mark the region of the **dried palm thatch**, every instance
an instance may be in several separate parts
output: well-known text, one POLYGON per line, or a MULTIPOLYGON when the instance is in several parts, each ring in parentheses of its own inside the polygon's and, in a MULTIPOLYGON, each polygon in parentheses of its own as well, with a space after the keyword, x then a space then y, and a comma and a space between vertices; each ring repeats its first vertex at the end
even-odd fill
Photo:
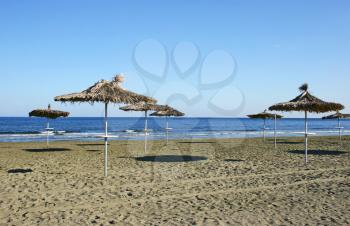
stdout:
POLYGON ((143 102, 139 102, 139 103, 127 105, 127 106, 120 107, 120 110, 127 111, 157 111, 166 110, 166 106, 143 102))
POLYGON ((299 89, 302 93, 291 101, 277 104, 270 107, 269 110, 274 111, 303 111, 315 113, 323 113, 332 111, 336 111, 343 110, 344 106, 338 103, 326 102, 310 94, 308 89, 308 85, 304 83, 299 89))
POLYGON ((337 113, 327 116, 321 118, 323 119, 343 119, 350 118, 350 114, 346 114, 340 113, 339 110, 337 113))
POLYGON ((278 119, 282 118, 284 116, 281 115, 269 113, 265 110, 264 112, 258 114, 246 115, 250 118, 257 119, 275 119, 275 117, 278 119))
POLYGON ((61 111, 55 110, 51 110, 51 106, 49 105, 48 104, 48 109, 37 109, 30 112, 29 115, 31 117, 42 117, 51 119, 55 119, 61 117, 68 117, 70 113, 68 112, 61 111))
POLYGON ((92 104, 95 102, 113 103, 135 104, 139 102, 156 103, 156 100, 150 97, 145 96, 134 93, 135 92, 128 91, 121 87, 121 84, 124 80, 123 76, 117 74, 112 81, 102 80, 96 83, 92 86, 85 90, 79 93, 74 93, 55 97, 55 101, 66 102, 88 102, 92 104))
POLYGON ((150 115, 153 116, 171 116, 180 117, 185 115, 185 114, 179 111, 168 106, 168 109, 155 112, 150 115))

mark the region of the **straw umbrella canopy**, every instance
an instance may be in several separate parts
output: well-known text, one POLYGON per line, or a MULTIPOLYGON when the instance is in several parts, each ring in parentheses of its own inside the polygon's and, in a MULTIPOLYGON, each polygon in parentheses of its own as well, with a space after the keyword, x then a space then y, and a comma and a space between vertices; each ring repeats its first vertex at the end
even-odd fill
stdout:
POLYGON ((170 130, 169 126, 168 119, 170 116, 180 117, 185 115, 185 114, 167 105, 165 110, 158 111, 151 114, 151 116, 167 117, 166 118, 166 127, 167 143, 168 141, 168 131, 170 130))
POLYGON ((180 117, 185 115, 185 114, 175 109, 168 106, 167 105, 167 109, 163 110, 157 111, 151 114, 151 116, 164 116, 168 117, 171 116, 180 117))
POLYGON ((266 135, 265 137, 265 132, 267 128, 266 127, 266 120, 269 119, 274 119, 275 121, 275 129, 274 131, 275 145, 276 148, 276 123, 277 119, 279 119, 283 117, 282 115, 274 114, 270 113, 265 110, 264 112, 258 114, 246 115, 250 118, 255 119, 262 119, 264 120, 263 131, 263 137, 265 142, 266 135))
POLYGON ((308 112, 315 113, 322 113, 334 111, 339 111, 344 109, 343 105, 338 103, 328 102, 322 100, 310 94, 307 84, 303 84, 299 89, 302 93, 291 101, 274 105, 269 108, 269 110, 276 111, 300 111, 305 112, 305 162, 308 163, 308 158, 307 154, 308 150, 308 124, 307 120, 308 116, 308 112))
POLYGON ((42 117, 50 119, 55 119, 61 117, 68 117, 70 113, 68 112, 56 110, 52 110, 51 107, 51 105, 49 104, 47 109, 37 109, 30 112, 29 115, 31 117, 42 117))
POLYGON ((339 120, 343 119, 350 118, 350 114, 346 114, 340 113, 338 110, 337 113, 327 116, 321 118, 324 120, 331 119, 337 119, 338 121, 338 125, 337 129, 339 130, 339 139, 341 142, 341 129, 342 131, 343 127, 341 127, 341 121, 339 120))
MULTIPOLYGON (((29 113, 29 117, 41 117, 49 119, 54 119, 61 117, 68 117, 70 113, 68 112, 56 110, 52 110, 51 107, 51 105, 49 104, 47 109, 38 109, 34 110, 29 113)), ((47 122, 46 133, 47 131, 47 147, 49 147, 49 130, 50 132, 49 124, 49 120, 47 122)))
POLYGON ((258 119, 274 119, 276 117, 279 119, 283 117, 283 116, 277 114, 273 114, 268 112, 265 110, 264 112, 257 114, 248 115, 249 118, 258 119))
POLYGON ((92 86, 85 90, 79 93, 74 93, 55 97, 55 101, 75 103, 87 102, 91 104, 96 102, 100 102, 105 104, 105 133, 103 137, 105 142, 104 157, 105 162, 104 171, 104 175, 107 176, 108 164, 107 166, 108 158, 108 109, 108 103, 114 103, 135 104, 139 102, 143 102, 156 103, 155 99, 129 91, 121 87, 121 84, 124 80, 123 76, 117 75, 111 80, 113 81, 102 80, 96 83, 92 86))
POLYGON ((327 116, 321 118, 323 119, 343 119, 350 118, 350 114, 346 114, 340 113, 339 110, 337 113, 327 116))

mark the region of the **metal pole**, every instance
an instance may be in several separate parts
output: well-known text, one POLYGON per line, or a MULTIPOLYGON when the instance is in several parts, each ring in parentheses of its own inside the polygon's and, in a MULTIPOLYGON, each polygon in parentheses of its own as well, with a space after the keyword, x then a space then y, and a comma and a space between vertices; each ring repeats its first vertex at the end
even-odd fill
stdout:
POLYGON ((145 126, 144 130, 147 131, 148 127, 147 113, 147 111, 145 111, 145 126))
POLYGON ((340 118, 338 118, 338 122, 339 134, 339 141, 341 142, 342 139, 341 134, 341 127, 340 118))
POLYGON ((263 131, 263 135, 264 143, 266 138, 265 131, 266 123, 266 119, 264 119, 264 124, 263 131))
POLYGON ((168 116, 166 116, 166 143, 168 146, 168 134, 169 130, 168 123, 168 116))
POLYGON ((276 135, 277 131, 276 133, 277 127, 277 116, 275 113, 275 116, 274 121, 275 119, 274 124, 274 136, 275 150, 277 147, 277 133, 276 135))
POLYGON ((147 117, 147 111, 145 111, 145 125, 144 134, 145 138, 144 141, 144 153, 148 152, 147 151, 147 130, 148 126, 147 117))
POLYGON ((308 163, 308 125, 307 120, 308 118, 307 111, 305 111, 305 163, 308 163))
POLYGON ((104 141, 105 145, 104 152, 104 176, 107 177, 108 175, 108 120, 107 122, 108 114, 108 103, 105 103, 105 119, 104 117, 105 123, 105 134, 104 141))
POLYGON ((49 121, 47 121, 47 126, 46 130, 47 136, 47 150, 49 147, 49 121))
POLYGON ((166 128, 168 131, 169 127, 168 120, 168 116, 166 116, 166 128))

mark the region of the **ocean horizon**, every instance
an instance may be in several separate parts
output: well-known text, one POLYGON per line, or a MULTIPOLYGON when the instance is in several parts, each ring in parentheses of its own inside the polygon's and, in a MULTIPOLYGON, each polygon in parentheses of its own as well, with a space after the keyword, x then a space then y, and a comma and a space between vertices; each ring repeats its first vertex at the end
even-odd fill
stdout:
MULTIPOLYGON (((165 130, 166 126, 166 119, 158 117, 149 117, 147 138, 153 140, 158 140, 165 139, 167 135, 169 139, 230 138, 253 138, 262 136, 263 120, 259 119, 216 117, 193 117, 169 118, 169 126, 171 130, 165 130)), ((54 120, 49 120, 41 118, 17 117, 0 117, 0 142, 31 142, 46 141, 45 127, 48 121, 53 131, 64 131, 64 133, 50 135, 50 140, 81 140, 83 141, 102 140, 95 137, 102 134, 104 130, 104 117, 77 117, 61 118, 54 120)), ((143 140, 145 135, 144 130, 144 117, 111 117, 108 119, 109 125, 108 129, 109 134, 113 136, 112 140, 143 140)), ((302 134, 297 134, 304 131, 304 118, 285 118, 277 120, 277 136, 281 137, 298 136, 302 136, 302 134)), ((310 118, 308 122, 309 124, 309 131, 319 136, 338 136, 337 120, 323 120, 319 118, 310 118)), ((266 136, 270 137, 274 135, 274 120, 266 120, 266 136)), ((342 135, 350 135, 350 120, 342 120, 343 131, 342 135)))

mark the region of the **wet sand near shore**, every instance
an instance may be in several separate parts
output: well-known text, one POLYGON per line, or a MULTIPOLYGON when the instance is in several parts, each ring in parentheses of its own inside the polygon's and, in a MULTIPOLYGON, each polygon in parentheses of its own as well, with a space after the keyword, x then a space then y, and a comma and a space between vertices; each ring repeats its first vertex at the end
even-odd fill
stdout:
POLYGON ((172 140, 167 145, 165 141, 148 141, 148 148, 145 153, 143 141, 112 141, 109 146, 109 178, 103 178, 103 142, 91 142, 69 141, 52 142, 50 149, 46 149, 46 143, 0 143, 0 225, 237 225, 350 225, 350 137, 346 136, 340 145, 337 137, 311 137, 310 142, 309 164, 305 165, 303 138, 279 138, 277 150, 274 147, 272 138, 264 142, 260 138, 240 139, 172 140))

